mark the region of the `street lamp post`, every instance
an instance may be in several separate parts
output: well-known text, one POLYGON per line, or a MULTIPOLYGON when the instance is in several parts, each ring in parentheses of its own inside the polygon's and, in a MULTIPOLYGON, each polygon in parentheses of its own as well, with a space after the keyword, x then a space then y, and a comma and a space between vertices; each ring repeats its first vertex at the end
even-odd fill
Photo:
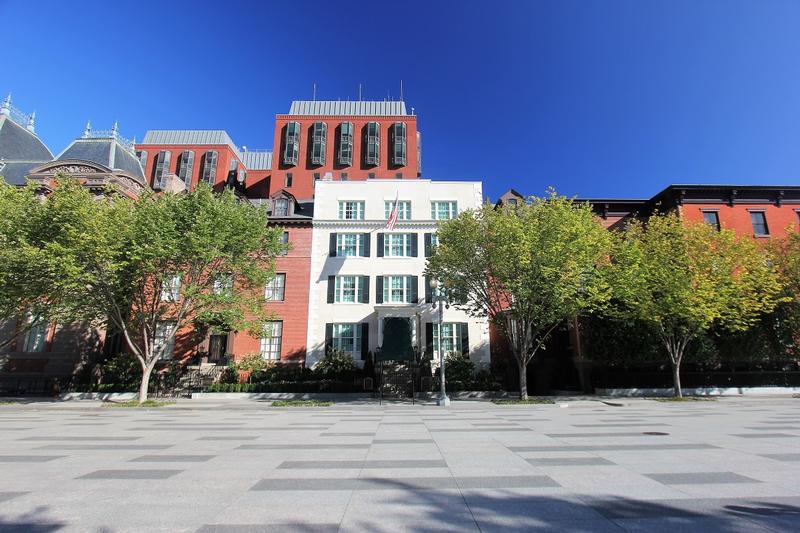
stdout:
POLYGON ((442 292, 438 291, 439 285, 438 280, 432 279, 429 284, 432 290, 433 296, 434 307, 436 307, 438 301, 438 325, 437 348, 440 360, 440 394, 436 405, 443 406, 450 406, 450 400, 446 392, 445 367, 445 355, 443 352, 442 338, 443 332, 443 321, 444 299, 442 292))

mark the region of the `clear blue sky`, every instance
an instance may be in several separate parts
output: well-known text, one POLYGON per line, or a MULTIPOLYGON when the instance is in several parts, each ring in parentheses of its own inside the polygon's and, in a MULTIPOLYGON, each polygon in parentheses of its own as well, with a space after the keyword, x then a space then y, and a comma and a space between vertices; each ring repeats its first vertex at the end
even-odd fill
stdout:
POLYGON ((56 154, 81 133, 88 118, 96 128, 108 128, 118 119, 123 135, 141 138, 147 129, 226 129, 237 144, 255 148, 271 148, 274 114, 287 112, 292 99, 310 99, 314 80, 318 85, 317 99, 356 99, 358 83, 364 83, 364 99, 398 98, 400 79, 404 80, 407 105, 416 107, 423 136, 424 175, 436 179, 483 179, 486 193, 495 197, 511 186, 524 193, 540 193, 551 184, 564 194, 588 197, 649 197, 670 183, 800 184, 800 0, 463 1, 343 2, 334 1, 224 2, 203 3, 171 1, 35 2, 28 0, 0 0, 0 18, 3 22, 0 92, 13 92, 15 105, 28 112, 36 110, 39 134, 56 154))

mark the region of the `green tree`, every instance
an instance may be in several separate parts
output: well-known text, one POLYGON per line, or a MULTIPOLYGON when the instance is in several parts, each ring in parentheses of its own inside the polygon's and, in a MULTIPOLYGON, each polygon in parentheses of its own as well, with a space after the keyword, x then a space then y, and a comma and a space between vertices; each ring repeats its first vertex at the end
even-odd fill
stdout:
POLYGON ((800 352, 800 233, 791 229, 785 238, 772 240, 770 247, 775 266, 783 286, 784 301, 780 305, 776 315, 777 327, 786 352, 796 355, 800 352))
POLYGON ((488 316, 507 340, 519 368, 520 398, 527 398, 527 367, 538 351, 544 348, 552 332, 568 318, 600 308, 609 297, 609 287, 602 274, 610 249, 611 236, 596 220, 589 205, 576 203, 551 191, 545 198, 532 197, 530 201, 514 207, 497 208, 487 203, 480 209, 463 212, 455 219, 441 223, 438 232, 438 243, 429 259, 426 272, 430 277, 443 281, 450 301, 474 316, 488 316))
POLYGON ((612 263, 611 276, 615 299, 619 304, 615 310, 618 314, 650 325, 664 345, 672 366, 675 396, 681 397, 680 368, 687 344, 715 326, 727 331, 743 331, 755 324, 763 314, 771 311, 780 299, 781 285, 765 251, 751 239, 738 237, 730 230, 718 231, 710 225, 685 223, 677 214, 656 214, 645 222, 633 221, 625 232, 617 234, 612 263))
POLYGON ((57 275, 50 277, 51 285, 33 291, 43 291, 45 300, 55 293, 66 309, 64 315, 79 318, 89 317, 121 333, 131 355, 136 358, 143 370, 138 399, 145 401, 152 370, 165 356, 179 333, 199 324, 221 330, 244 330, 260 336, 266 316, 261 305, 263 287, 273 274, 274 257, 285 248, 280 242, 280 231, 268 228, 266 210, 241 201, 230 190, 217 195, 204 185, 189 193, 155 195, 148 192, 135 201, 110 192, 98 197, 68 179, 62 179, 43 203, 43 223, 30 231, 39 233, 32 246, 45 254, 45 263, 57 265, 57 275))

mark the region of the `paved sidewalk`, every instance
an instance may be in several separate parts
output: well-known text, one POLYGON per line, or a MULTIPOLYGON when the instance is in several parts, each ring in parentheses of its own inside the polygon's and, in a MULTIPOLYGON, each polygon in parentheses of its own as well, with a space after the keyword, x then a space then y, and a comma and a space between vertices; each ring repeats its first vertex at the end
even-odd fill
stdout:
POLYGON ((800 399, 734 399, 676 404, 626 399, 620 408, 593 401, 567 401, 568 406, 500 406, 485 402, 455 402, 449 410, 434 406, 341 404, 331 408, 279 409, 257 402, 181 402, 173 407, 148 410, 99 407, 89 402, 0 405, 0 531, 149 532, 153 531, 228 532, 263 531, 675 531, 800 531, 800 399))

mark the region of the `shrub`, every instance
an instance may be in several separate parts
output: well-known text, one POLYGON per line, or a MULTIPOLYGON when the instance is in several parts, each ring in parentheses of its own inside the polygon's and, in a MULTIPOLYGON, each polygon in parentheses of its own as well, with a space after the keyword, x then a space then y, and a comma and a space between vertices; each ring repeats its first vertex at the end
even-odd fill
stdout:
POLYGON ((446 357, 445 376, 447 381, 451 381, 467 382, 472 381, 475 371, 475 366, 468 356, 458 352, 450 352, 446 357))
POLYGON ((314 367, 314 372, 319 375, 329 378, 334 377, 342 377, 353 372, 357 368, 351 355, 339 350, 330 350, 325 355, 314 367))

